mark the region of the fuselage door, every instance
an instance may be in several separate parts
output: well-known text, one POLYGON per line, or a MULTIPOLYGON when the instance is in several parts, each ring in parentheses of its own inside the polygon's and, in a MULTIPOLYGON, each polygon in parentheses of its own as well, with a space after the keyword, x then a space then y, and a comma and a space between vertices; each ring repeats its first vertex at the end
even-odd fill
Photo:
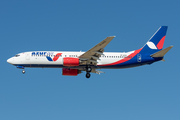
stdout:
POLYGON ((26 60, 29 60, 30 58, 30 53, 26 53, 25 56, 26 60))

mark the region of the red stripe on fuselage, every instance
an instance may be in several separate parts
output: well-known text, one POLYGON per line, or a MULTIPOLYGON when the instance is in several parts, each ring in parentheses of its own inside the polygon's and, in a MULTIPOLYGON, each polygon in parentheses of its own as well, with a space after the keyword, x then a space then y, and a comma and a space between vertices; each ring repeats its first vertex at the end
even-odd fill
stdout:
POLYGON ((143 49, 141 48, 142 49, 135 50, 134 53, 132 53, 123 59, 115 62, 113 63, 101 65, 98 66, 109 66, 123 63, 130 60, 131 59, 136 55, 143 49))
POLYGON ((159 42, 157 45, 158 50, 159 49, 162 49, 163 47, 164 41, 166 36, 164 36, 159 42))
POLYGON ((60 57, 62 53, 58 53, 54 56, 53 61, 57 61, 59 57, 60 57))

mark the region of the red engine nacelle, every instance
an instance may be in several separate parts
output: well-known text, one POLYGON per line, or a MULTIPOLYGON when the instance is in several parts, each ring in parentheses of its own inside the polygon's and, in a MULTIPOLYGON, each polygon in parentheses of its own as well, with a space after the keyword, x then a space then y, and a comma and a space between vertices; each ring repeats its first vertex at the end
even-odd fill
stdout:
POLYGON ((77 69, 73 69, 63 68, 62 71, 62 75, 71 76, 76 76, 81 73, 81 71, 77 69))
POLYGON ((67 57, 63 58, 63 65, 66 66, 79 66, 79 58, 78 58, 67 57))

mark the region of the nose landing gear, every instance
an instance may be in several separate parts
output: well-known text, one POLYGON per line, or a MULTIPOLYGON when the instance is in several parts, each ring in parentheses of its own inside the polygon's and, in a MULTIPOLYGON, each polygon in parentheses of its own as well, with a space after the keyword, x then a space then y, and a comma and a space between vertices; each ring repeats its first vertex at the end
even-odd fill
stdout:
POLYGON ((22 73, 25 74, 25 70, 23 68, 22 73))

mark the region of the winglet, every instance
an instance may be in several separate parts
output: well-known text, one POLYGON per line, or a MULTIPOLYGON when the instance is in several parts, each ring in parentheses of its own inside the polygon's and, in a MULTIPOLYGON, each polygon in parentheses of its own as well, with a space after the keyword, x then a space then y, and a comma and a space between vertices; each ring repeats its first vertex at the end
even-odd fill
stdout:
POLYGON ((109 37, 113 37, 113 38, 117 36, 107 36, 109 37))
POLYGON ((150 56, 155 58, 156 57, 164 57, 164 55, 174 46, 170 46, 166 48, 151 55, 150 56))

